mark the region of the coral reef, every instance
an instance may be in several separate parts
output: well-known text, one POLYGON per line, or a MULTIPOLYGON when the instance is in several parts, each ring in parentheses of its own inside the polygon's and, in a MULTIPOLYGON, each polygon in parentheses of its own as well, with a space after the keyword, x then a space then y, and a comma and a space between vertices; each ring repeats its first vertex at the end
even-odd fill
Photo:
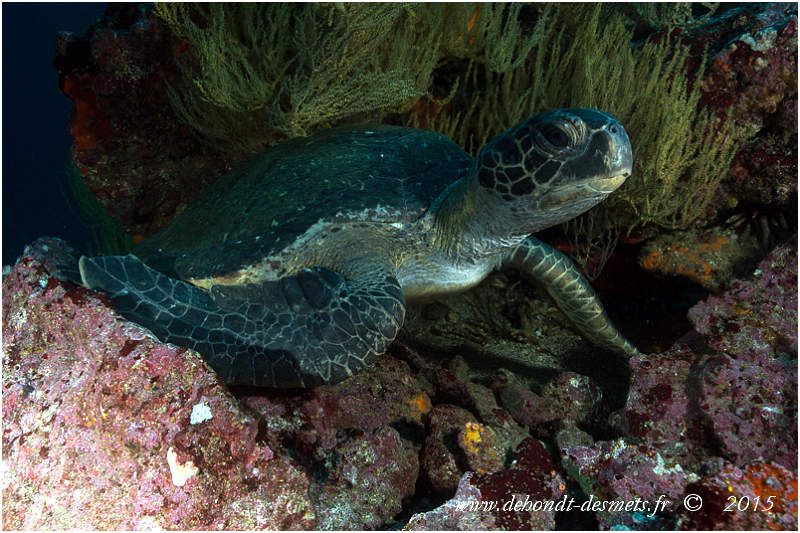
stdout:
POLYGON ((727 228, 714 227, 702 230, 691 230, 658 236, 644 244, 638 261, 644 269, 668 276, 684 276, 711 292, 718 292, 727 287, 734 278, 749 272, 762 256, 762 249, 752 232, 740 232, 727 228))
MULTIPOLYGON (((56 61, 63 92, 75 102, 73 158, 80 177, 136 242, 162 227, 209 183, 254 150, 334 124, 370 119, 442 130, 471 151, 512 122, 548 107, 590 105, 618 114, 635 141, 636 173, 609 203, 551 234, 594 271, 600 268, 617 239, 642 244, 639 265, 664 276, 686 276, 714 294, 693 307, 670 349, 621 361, 595 351, 574 334, 548 298, 513 272, 498 272, 469 292, 410 307, 401 338, 369 368, 336 385, 281 391, 225 387, 196 353, 160 343, 145 330, 121 319, 104 298, 52 275, 75 254, 59 240, 38 240, 3 278, 3 527, 10 529, 71 528, 270 529, 550 529, 572 525, 610 529, 795 529, 797 519, 797 244, 785 242, 763 259, 764 243, 734 228, 733 214, 761 227, 772 214, 791 218, 797 190, 797 25, 795 4, 590 6, 501 4, 394 5, 115 5, 84 36, 60 35, 56 61), (528 501, 669 500, 656 514, 616 508, 565 511, 503 506, 528 501), (703 497, 703 509, 693 511, 680 503, 690 493, 703 497), (732 500, 746 509, 725 513, 732 500)), ((636 287, 641 279, 622 276, 597 289, 613 294, 622 282, 636 287)), ((669 347, 679 332, 650 346, 669 347)))
POLYGON ((664 353, 632 358, 628 399, 610 421, 619 436, 608 440, 609 383, 606 376, 551 369, 547 378, 476 366, 467 357, 421 357, 399 341, 371 367, 343 382, 303 391, 227 390, 196 353, 156 342, 145 330, 121 320, 98 295, 52 277, 49 273, 75 256, 73 251, 56 239, 35 243, 4 278, 3 446, 8 475, 3 502, 4 527, 325 528, 378 528, 390 525, 416 529, 449 527, 553 529, 557 510, 531 506, 534 502, 574 500, 576 505, 599 500, 670 502, 658 514, 614 508, 563 511, 604 528, 789 527, 796 523, 796 440, 785 437, 797 431, 796 245, 782 246, 762 262, 751 279, 732 282, 728 291, 696 305, 689 315, 697 329, 664 353), (773 498, 774 508, 730 515, 718 511, 732 494, 740 501, 773 498), (695 514, 678 504, 686 494, 699 494, 709 503, 695 514), (456 494, 437 509, 431 504, 456 494), (409 509, 422 510, 409 519, 409 509))
POLYGON ((207 149, 178 118, 172 110, 164 86, 165 80, 173 79, 179 74, 173 63, 173 51, 169 32, 144 8, 121 4, 109 5, 106 16, 83 36, 67 33, 60 34, 56 46, 55 65, 58 71, 61 91, 75 104, 70 129, 74 141, 72 158, 88 188, 113 217, 119 221, 135 241, 161 228, 201 190, 219 177, 228 166, 225 158, 208 153, 207 149))
POLYGON ((714 53, 702 83, 703 96, 701 103, 717 114, 731 113, 734 120, 750 137, 735 156, 730 171, 723 182, 720 205, 751 204, 784 206, 794 201, 797 187, 797 4, 772 3, 761 5, 743 5, 711 18, 704 25, 686 31, 686 41, 696 48, 712 47, 714 53))
MULTIPOLYGON (((312 527, 315 512, 308 494, 310 479, 286 453, 259 442, 257 420, 242 410, 198 355, 159 343, 144 329, 118 320, 97 294, 61 283, 48 275, 42 264, 30 257, 31 250, 3 280, 3 440, 4 476, 3 527, 9 529, 135 529, 169 528, 234 529, 312 527)), ((40 242, 36 245, 45 253, 59 244, 40 242)))

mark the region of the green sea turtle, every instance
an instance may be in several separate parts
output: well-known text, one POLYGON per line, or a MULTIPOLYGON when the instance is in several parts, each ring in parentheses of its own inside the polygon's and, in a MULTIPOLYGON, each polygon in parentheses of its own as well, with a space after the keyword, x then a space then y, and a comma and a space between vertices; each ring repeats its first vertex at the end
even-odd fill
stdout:
POLYGON ((122 315, 150 329, 160 339, 197 350, 226 382, 275 387, 299 387, 339 381, 369 364, 389 346, 403 324, 406 303, 473 287, 496 268, 515 267, 542 284, 581 333, 593 343, 629 355, 637 349, 615 329, 591 287, 566 256, 530 234, 573 218, 601 201, 625 181, 632 169, 631 145, 622 124, 608 114, 592 109, 565 109, 546 112, 520 123, 491 140, 474 160, 448 138, 434 132, 390 126, 327 131, 310 137, 288 141, 233 169, 177 216, 171 225, 124 256, 82 257, 79 264, 83 285, 107 292, 122 315))

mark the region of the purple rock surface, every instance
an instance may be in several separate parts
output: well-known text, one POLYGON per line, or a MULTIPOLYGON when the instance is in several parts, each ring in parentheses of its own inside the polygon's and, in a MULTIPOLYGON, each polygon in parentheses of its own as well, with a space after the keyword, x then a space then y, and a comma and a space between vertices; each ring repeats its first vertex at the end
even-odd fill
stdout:
POLYGON ((120 318, 100 295, 55 279, 37 259, 64 251, 59 240, 38 240, 3 280, 3 459, 8 468, 3 503, 3 526, 11 529, 62 528, 113 529, 160 528, 183 529, 306 529, 316 527, 356 529, 378 527, 390 521, 402 509, 402 501, 414 492, 418 471, 419 446, 404 438, 390 424, 397 422, 422 425, 431 402, 415 384, 406 363, 387 356, 355 380, 310 391, 262 394, 236 399, 196 353, 159 342, 145 330, 120 318))
POLYGON ((145 330, 120 319, 96 293, 58 282, 36 261, 25 255, 3 280, 3 454, 4 468, 3 528, 14 529, 137 529, 142 528, 199 529, 308 528, 314 525, 314 509, 308 494, 310 477, 285 453, 259 442, 257 420, 241 409, 205 363, 194 353, 158 342, 145 330))
POLYGON ((406 528, 414 530, 472 529, 481 530, 491 529, 512 530, 549 530, 555 527, 555 503, 566 495, 566 485, 551 456, 540 441, 530 438, 522 441, 515 452, 515 460, 511 468, 498 472, 481 474, 467 473, 461 478, 454 498, 430 512, 413 515, 406 528), (549 501, 552 508, 541 508, 549 501))
POLYGON ((488 386, 472 379, 466 362, 458 356, 437 367, 399 343, 366 370, 340 383, 309 390, 272 391, 247 388, 228 390, 196 353, 159 342, 145 330, 118 317, 104 297, 51 276, 54 266, 73 257, 71 250, 58 240, 39 240, 3 278, 3 458, 6 468, 2 526, 10 529, 31 528, 381 528, 393 523, 415 497, 455 498, 430 512, 413 516, 407 528, 552 529, 556 524, 555 510, 502 508, 508 501, 556 501, 579 492, 596 500, 667 499, 674 504, 651 518, 628 511, 590 511, 600 528, 782 527, 796 523, 796 438, 797 261, 794 243, 774 250, 749 279, 735 281, 728 292, 695 305, 689 316, 696 328, 666 352, 632 358, 628 403, 610 419, 621 437, 596 442, 581 424, 598 416, 599 388, 587 377, 571 372, 558 373, 534 393, 524 381, 507 372, 498 372, 488 386), (780 502, 772 514, 735 518, 714 511, 731 494, 738 498, 774 495, 780 502), (710 497, 706 514, 691 514, 677 504, 692 491, 710 497), (480 503, 483 507, 463 508, 464 501, 480 503), (532 430, 550 446, 526 435, 532 430))
POLYGON ((494 514, 485 511, 481 497, 481 493, 479 489, 471 484, 472 473, 466 473, 460 480, 455 495, 442 505, 430 511, 413 515, 404 529, 416 531, 431 531, 454 530, 472 531, 477 530, 497 530, 494 514))
POLYGON ((688 510, 685 505, 678 511, 678 526, 684 530, 776 530, 797 531, 797 474, 773 463, 753 463, 740 467, 721 461, 715 472, 687 486, 686 493, 692 496, 693 507, 688 510), (697 501, 702 501, 702 505, 696 509, 697 501))
POLYGON ((712 18, 704 26, 686 31, 683 37, 700 54, 706 45, 711 51, 708 69, 702 83, 703 96, 702 103, 721 117, 730 111, 738 124, 747 134, 748 140, 736 155, 729 174, 723 183, 723 192, 734 199, 729 201, 770 205, 789 205, 797 194, 797 5, 793 3, 754 3, 741 5, 712 18))

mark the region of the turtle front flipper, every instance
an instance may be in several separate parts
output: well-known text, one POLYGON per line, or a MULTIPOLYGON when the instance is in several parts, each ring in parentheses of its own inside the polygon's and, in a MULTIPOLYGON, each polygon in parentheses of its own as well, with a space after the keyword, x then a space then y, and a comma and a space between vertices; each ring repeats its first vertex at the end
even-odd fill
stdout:
POLYGON ((628 356, 640 354, 637 348, 621 334, 613 324, 592 287, 567 256, 554 248, 533 237, 528 237, 510 254, 503 264, 516 268, 543 285, 561 310, 586 339, 594 344, 628 356))
POLYGON ((374 269, 357 279, 346 280, 334 271, 318 267, 275 281, 239 286, 213 286, 209 292, 151 269, 134 255, 80 258, 80 271, 86 287, 107 291, 116 308, 123 316, 148 328, 161 340, 197 350, 227 383, 277 387, 303 387, 339 381, 369 364, 388 347, 402 325, 405 310, 404 299, 399 283, 388 270, 374 269))

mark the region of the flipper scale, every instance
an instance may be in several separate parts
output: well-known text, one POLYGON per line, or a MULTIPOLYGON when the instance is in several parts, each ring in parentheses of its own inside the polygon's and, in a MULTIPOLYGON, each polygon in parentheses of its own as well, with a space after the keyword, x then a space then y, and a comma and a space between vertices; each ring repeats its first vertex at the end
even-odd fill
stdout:
POLYGON ((347 280, 333 271, 319 267, 304 270, 299 275, 265 283, 235 286, 213 286, 209 292, 151 269, 134 255, 81 258, 80 269, 82 280, 87 287, 107 292, 121 315, 152 330, 161 340, 196 349, 228 383, 276 387, 299 387, 339 381, 370 363, 387 348, 402 324, 405 307, 399 284, 395 278, 379 270, 356 280, 347 280))

